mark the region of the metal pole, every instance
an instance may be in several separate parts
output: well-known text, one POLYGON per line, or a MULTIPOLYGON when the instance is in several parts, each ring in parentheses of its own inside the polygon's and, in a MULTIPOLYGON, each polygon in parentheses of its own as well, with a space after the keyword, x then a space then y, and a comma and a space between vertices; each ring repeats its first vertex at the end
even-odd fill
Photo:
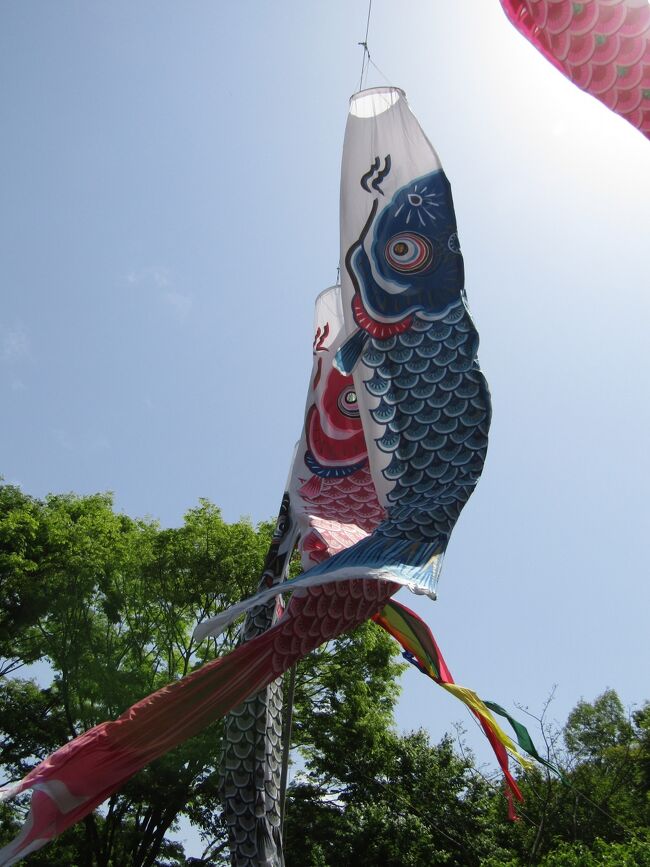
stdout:
POLYGON ((289 672, 289 682, 285 708, 285 713, 283 737, 284 741, 283 746, 280 791, 280 834, 283 838, 286 797, 288 770, 288 764, 291 745, 292 724, 293 714, 293 707, 295 695, 296 673, 297 664, 294 664, 289 672))

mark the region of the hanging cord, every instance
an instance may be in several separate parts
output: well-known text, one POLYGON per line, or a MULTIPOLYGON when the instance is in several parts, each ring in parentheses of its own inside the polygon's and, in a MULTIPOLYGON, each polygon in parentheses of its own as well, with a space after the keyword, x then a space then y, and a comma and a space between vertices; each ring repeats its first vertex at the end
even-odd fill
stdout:
POLYGON ((393 83, 377 65, 372 59, 368 47, 368 37, 372 7, 372 0, 369 1, 367 21, 365 37, 364 41, 358 43, 363 49, 362 64, 359 82, 359 90, 363 89, 364 85, 364 78, 367 85, 367 79, 370 66, 374 68, 389 86, 394 87, 393 83))
POLYGON ((359 86, 360 91, 363 87, 364 70, 367 78, 367 74, 370 62, 370 54, 368 48, 368 37, 372 6, 372 0, 369 0, 367 20, 366 31, 364 41, 357 43, 363 47, 362 65, 359 86))
MULTIPOLYGON (((373 66, 374 68, 389 86, 393 87, 394 86, 393 82, 389 80, 389 79, 370 57, 368 53, 368 64, 373 66)), ((367 69, 366 71, 366 77, 367 75, 367 69)))

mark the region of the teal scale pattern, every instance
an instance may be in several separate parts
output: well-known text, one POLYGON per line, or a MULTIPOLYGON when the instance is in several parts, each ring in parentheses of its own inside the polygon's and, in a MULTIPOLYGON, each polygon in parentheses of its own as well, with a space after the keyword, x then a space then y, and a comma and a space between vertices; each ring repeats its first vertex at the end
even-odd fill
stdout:
POLYGON ((429 321, 415 315, 411 329, 386 339, 370 338, 361 357, 373 374, 364 381, 365 390, 379 402, 370 412, 375 422, 384 427, 384 434, 375 441, 379 449, 391 458, 382 473, 393 485, 388 494, 387 517, 375 531, 377 537, 427 544, 431 551, 443 551, 458 517, 479 479, 486 456, 491 410, 489 388, 477 362, 478 334, 463 301, 441 320, 429 321))

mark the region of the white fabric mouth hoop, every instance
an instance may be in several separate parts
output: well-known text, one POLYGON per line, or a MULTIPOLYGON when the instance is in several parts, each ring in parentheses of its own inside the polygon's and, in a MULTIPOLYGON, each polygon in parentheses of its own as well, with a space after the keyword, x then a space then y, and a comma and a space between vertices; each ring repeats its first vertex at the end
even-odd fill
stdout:
POLYGON ((377 87, 359 91, 350 98, 350 114, 359 118, 369 118, 378 116, 391 108, 402 98, 405 98, 405 93, 398 87, 377 87))

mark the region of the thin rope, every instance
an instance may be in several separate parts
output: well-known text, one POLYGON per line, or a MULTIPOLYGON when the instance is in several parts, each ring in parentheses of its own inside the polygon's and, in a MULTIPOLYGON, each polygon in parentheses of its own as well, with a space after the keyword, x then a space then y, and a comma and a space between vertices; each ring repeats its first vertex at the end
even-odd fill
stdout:
MULTIPOLYGON (((389 86, 394 86, 392 81, 388 78, 370 57, 368 53, 368 63, 374 67, 374 68, 380 75, 389 86)), ((366 74, 367 76, 367 69, 366 74)))
POLYGON ((295 697, 296 679, 296 664, 294 663, 289 672, 289 678, 283 725, 283 745, 281 771, 280 792, 280 836, 283 840, 284 822, 286 811, 286 802, 288 775, 288 765, 291 747, 293 713, 293 709, 295 697))
POLYGON ((368 36, 371 16, 372 4, 372 0, 369 0, 366 29, 364 41, 357 43, 363 47, 362 65, 359 84, 359 90, 362 90, 363 85, 364 69, 367 77, 368 67, 370 60, 370 54, 368 48, 368 36), (366 63, 366 58, 368 62, 368 66, 366 63))

